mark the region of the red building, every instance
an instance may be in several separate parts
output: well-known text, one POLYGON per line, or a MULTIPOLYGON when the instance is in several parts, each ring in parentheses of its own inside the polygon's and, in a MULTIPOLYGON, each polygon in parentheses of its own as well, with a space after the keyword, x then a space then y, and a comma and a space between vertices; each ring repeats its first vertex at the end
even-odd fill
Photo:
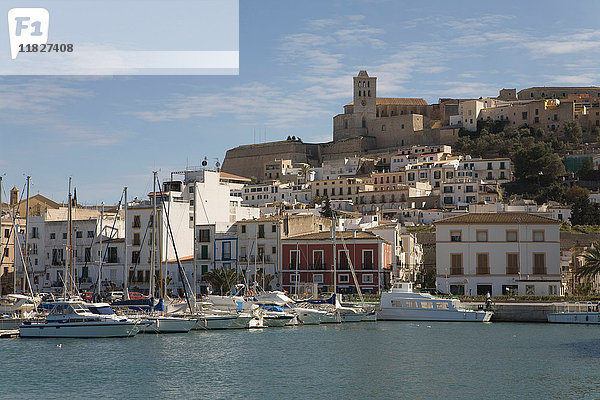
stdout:
MULTIPOLYGON (((370 232, 359 231, 357 232, 336 232, 336 241, 337 285, 339 293, 356 293, 356 287, 350 265, 350 261, 354 268, 358 282, 363 293, 378 293, 383 289, 384 275, 391 273, 392 255, 392 248, 390 243, 384 239, 370 232)), ((317 283, 321 291, 333 291, 333 243, 330 232, 320 232, 295 236, 282 240, 282 287, 290 293, 295 293, 297 279, 299 284, 310 283, 317 283)))

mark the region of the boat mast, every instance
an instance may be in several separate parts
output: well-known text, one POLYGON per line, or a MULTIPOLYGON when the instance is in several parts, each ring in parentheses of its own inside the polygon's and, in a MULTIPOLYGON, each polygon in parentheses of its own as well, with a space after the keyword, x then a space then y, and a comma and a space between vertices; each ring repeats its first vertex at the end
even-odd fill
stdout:
POLYGON ((73 294, 73 284, 74 280, 73 275, 73 254, 72 221, 73 206, 72 201, 73 203, 73 198, 71 192, 71 176, 69 179, 69 192, 68 199, 69 203, 68 210, 68 239, 69 273, 67 277, 68 281, 69 293, 73 294))
MULTIPOLYGON (((194 308, 195 308, 196 296, 197 296, 196 292, 197 276, 197 262, 196 258, 197 252, 196 254, 197 239, 196 216, 196 195, 197 187, 195 179, 193 185, 193 242, 194 240, 193 247, 193 282, 194 280, 193 289, 193 298, 194 308)), ((195 309, 191 311, 195 313, 195 309)))
POLYGON ((295 288, 296 300, 299 298, 298 293, 299 272, 299 253, 300 255, 299 248, 299 242, 297 242, 296 255, 296 269, 295 273, 296 277, 296 283, 295 288))
POLYGON ((334 294, 338 293, 337 292, 337 281, 336 250, 336 225, 335 216, 332 216, 332 230, 333 252, 333 271, 334 285, 333 283, 334 290, 334 294))
POLYGON ((152 236, 151 243, 152 241, 151 254, 151 263, 150 284, 149 295, 152 299, 154 296, 154 283, 156 264, 156 209, 156 177, 157 173, 155 170, 153 173, 154 178, 153 181, 153 203, 152 226, 152 236))
MULTIPOLYGON (((24 270, 23 273, 23 278, 22 291, 25 292, 26 290, 26 275, 27 263, 29 259, 28 243, 29 241, 28 227, 29 221, 29 198, 30 180, 30 176, 26 176, 27 186, 26 196, 27 194, 26 203, 26 214, 25 237, 25 259, 23 265, 24 270)), ((30 289, 31 292, 31 286, 30 289)))
POLYGON ((127 196, 127 192, 128 188, 124 186, 124 239, 125 243, 124 266, 123 281, 124 279, 124 299, 129 301, 128 288, 128 253, 127 249, 128 245, 127 213, 128 203, 127 196))
POLYGON ((100 249, 99 253, 100 255, 98 271, 98 281, 97 279, 98 285, 98 296, 100 296, 101 278, 101 270, 103 262, 104 253, 103 252, 103 239, 102 241, 103 229, 104 207, 104 202, 102 202, 101 205, 100 226, 99 227, 99 245, 100 249))

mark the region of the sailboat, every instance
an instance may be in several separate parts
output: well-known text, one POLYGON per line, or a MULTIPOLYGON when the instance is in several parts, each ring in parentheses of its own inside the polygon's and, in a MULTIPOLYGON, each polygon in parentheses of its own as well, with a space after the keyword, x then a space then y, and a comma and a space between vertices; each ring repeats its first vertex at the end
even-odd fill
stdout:
MULTIPOLYGON (((170 316, 165 314, 164 309, 165 285, 161 285, 162 289, 158 307, 160 311, 160 315, 152 315, 147 318, 151 323, 141 331, 144 333, 185 333, 190 331, 198 322, 198 318, 193 318, 170 316)), ((154 290, 154 277, 156 265, 156 252, 157 234, 156 227, 158 223, 157 212, 157 195, 156 188, 158 180, 156 171, 155 170, 153 181, 153 211, 152 238, 150 284, 150 294, 153 298, 154 290)), ((165 206, 163 201, 161 201, 162 210, 165 214, 168 230, 167 234, 171 239, 174 247, 175 243, 170 224, 168 211, 165 206)), ((182 266, 175 247, 175 252, 181 275, 182 266)), ((186 297, 189 305, 189 299, 186 288, 186 297)), ((163 276, 161 270, 161 277, 163 276)))
POLYGON ((27 321, 20 326, 19 331, 21 337, 34 338, 94 338, 125 337, 136 336, 142 321, 137 321, 111 313, 96 314, 90 311, 82 301, 76 300, 66 300, 72 294, 74 288, 72 246, 72 211, 71 178, 69 178, 69 194, 68 199, 69 203, 68 216, 69 255, 69 263, 65 265, 63 297, 65 300, 55 302, 51 311, 44 321, 34 323, 27 321))

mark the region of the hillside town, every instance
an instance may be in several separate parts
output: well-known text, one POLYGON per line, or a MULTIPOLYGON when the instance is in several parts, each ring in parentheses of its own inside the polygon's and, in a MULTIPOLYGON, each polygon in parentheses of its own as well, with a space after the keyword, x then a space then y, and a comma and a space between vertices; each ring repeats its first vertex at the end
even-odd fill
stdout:
POLYGON ((587 259, 584 255, 600 236, 584 226, 600 224, 599 162, 600 87, 539 87, 499 90, 499 96, 470 99, 440 98, 436 105, 419 98, 377 98, 377 78, 362 70, 352 80, 352 101, 343 106, 343 113, 333 117, 333 141, 325 143, 305 143, 294 134, 281 141, 239 146, 228 151, 222 166, 203 165, 173 172, 150 193, 128 199, 126 187, 120 204, 82 206, 74 196, 69 204, 58 203, 40 194, 29 196, 15 185, 2 203, 1 234, 0 293, 25 292, 61 293, 65 284, 65 267, 69 266, 77 290, 109 292, 126 288, 148 294, 153 281, 150 271, 160 264, 170 296, 182 296, 186 279, 199 294, 214 290, 205 276, 212 270, 231 270, 266 290, 279 290, 294 294, 331 292, 334 284, 339 292, 380 294, 398 280, 443 293, 468 296, 560 296, 598 293, 600 282, 598 274, 582 274, 587 259))

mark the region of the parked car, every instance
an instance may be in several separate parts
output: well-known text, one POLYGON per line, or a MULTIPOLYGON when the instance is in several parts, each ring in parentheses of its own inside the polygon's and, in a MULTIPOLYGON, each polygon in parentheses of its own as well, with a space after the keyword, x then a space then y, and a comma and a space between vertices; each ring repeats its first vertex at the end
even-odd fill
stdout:
POLYGON ((107 300, 110 302, 121 300, 123 299, 124 293, 121 291, 113 291, 107 296, 107 300))
POLYGON ((129 299, 134 300, 136 300, 148 298, 149 297, 139 292, 129 292, 129 299))

